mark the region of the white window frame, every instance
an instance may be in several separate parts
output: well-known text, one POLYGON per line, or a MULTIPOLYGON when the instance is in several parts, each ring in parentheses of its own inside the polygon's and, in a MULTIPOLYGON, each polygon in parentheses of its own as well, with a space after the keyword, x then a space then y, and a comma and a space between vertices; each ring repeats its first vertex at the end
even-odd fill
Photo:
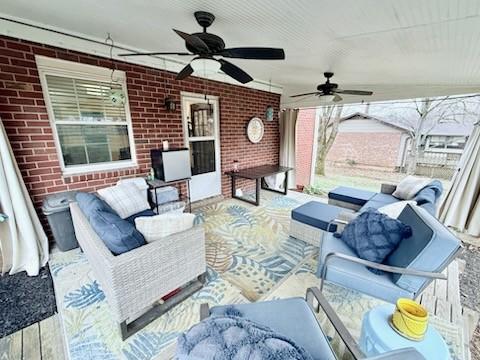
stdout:
MULTIPOLYGON (((115 170, 136 167, 138 166, 136 153, 136 149, 133 132, 126 81, 126 76, 125 71, 115 70, 114 75, 114 81, 122 86, 122 90, 125 95, 125 112, 131 159, 83 165, 65 166, 64 160, 54 115, 48 91, 46 76, 49 75, 67 77, 93 81, 106 82, 111 83, 111 69, 107 68, 73 62, 36 55, 35 57, 45 102, 57 152, 61 168, 63 175, 71 176, 72 175, 115 170)), ((71 122, 78 126, 79 122, 71 122)), ((116 122, 111 125, 117 124, 119 123, 116 122)))
POLYGON ((468 137, 467 136, 459 135, 458 136, 452 135, 454 136, 446 135, 428 135, 426 139, 425 151, 429 152, 440 153, 447 153, 462 154, 464 150, 465 149, 455 149, 447 148, 446 145, 446 141, 447 141, 449 137, 463 137, 466 139, 466 143, 468 141, 468 137), (445 140, 444 147, 442 148, 431 148, 430 145, 431 138, 432 136, 443 137, 445 140))

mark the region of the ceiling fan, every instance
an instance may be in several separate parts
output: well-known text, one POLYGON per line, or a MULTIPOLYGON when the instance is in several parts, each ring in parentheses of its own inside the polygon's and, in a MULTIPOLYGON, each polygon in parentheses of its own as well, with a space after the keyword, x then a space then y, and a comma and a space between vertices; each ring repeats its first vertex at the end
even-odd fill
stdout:
POLYGON ((293 95, 289 97, 298 97, 311 95, 315 95, 319 97, 325 97, 327 96, 331 98, 328 101, 338 102, 342 100, 342 97, 338 94, 341 94, 371 96, 373 93, 372 91, 352 90, 343 90, 338 88, 338 84, 330 82, 330 78, 332 78, 334 74, 333 72, 324 72, 324 75, 327 79, 325 83, 317 86, 317 91, 313 92, 293 95))
POLYGON ((203 32, 190 34, 177 30, 173 29, 174 32, 182 38, 185 42, 186 47, 189 52, 160 52, 138 53, 119 54, 119 56, 165 55, 195 56, 195 58, 179 72, 176 78, 178 80, 184 79, 190 75, 196 70, 210 73, 214 73, 220 70, 241 83, 247 83, 253 79, 250 75, 235 65, 225 60, 224 58, 254 59, 261 60, 280 60, 285 59, 285 54, 283 49, 279 48, 255 47, 247 47, 225 48, 225 44, 221 37, 206 31, 215 19, 214 15, 210 13, 202 11, 196 11, 194 15, 199 25, 203 28, 203 32), (218 55, 223 58, 216 58, 218 55))

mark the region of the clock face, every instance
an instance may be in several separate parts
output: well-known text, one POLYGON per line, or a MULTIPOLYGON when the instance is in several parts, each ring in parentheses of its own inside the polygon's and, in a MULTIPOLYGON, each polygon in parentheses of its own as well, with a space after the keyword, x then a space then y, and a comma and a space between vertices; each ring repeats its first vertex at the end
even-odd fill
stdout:
POLYGON ((253 143, 257 143, 261 141, 263 137, 264 133, 264 125, 261 119, 254 117, 249 122, 247 128, 247 135, 249 140, 253 143))

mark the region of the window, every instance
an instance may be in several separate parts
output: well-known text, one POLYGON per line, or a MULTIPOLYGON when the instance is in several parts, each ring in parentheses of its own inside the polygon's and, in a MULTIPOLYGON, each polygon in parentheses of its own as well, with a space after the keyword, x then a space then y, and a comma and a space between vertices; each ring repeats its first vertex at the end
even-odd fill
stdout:
POLYGON ((125 167, 135 166, 135 152, 127 99, 124 104, 113 104, 110 99, 111 92, 122 92, 126 95, 125 73, 115 70, 115 81, 111 82, 109 69, 41 57, 36 57, 50 119, 56 139, 63 172, 69 174, 115 169, 125 167))
POLYGON ((425 146, 426 151, 445 152, 456 152, 461 153, 465 147, 467 139, 467 136, 428 136, 426 143, 426 148, 425 146))

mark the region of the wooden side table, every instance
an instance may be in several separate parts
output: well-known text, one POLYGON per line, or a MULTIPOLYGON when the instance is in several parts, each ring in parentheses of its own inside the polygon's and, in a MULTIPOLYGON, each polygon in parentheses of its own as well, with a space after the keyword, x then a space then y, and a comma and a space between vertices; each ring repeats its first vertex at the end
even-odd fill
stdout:
MULTIPOLYGON (((150 180, 146 180, 150 190, 154 190, 155 198, 155 205, 158 213, 159 206, 158 201, 157 189, 169 186, 173 186, 177 187, 180 184, 184 182, 186 185, 186 189, 187 193, 185 198, 186 202, 186 206, 188 207, 190 214, 192 210, 191 204, 190 191, 190 182, 191 178, 185 178, 177 180, 174 181, 166 182, 159 179, 150 180)), ((182 193, 180 188, 179 191, 179 200, 182 200, 182 193)))

